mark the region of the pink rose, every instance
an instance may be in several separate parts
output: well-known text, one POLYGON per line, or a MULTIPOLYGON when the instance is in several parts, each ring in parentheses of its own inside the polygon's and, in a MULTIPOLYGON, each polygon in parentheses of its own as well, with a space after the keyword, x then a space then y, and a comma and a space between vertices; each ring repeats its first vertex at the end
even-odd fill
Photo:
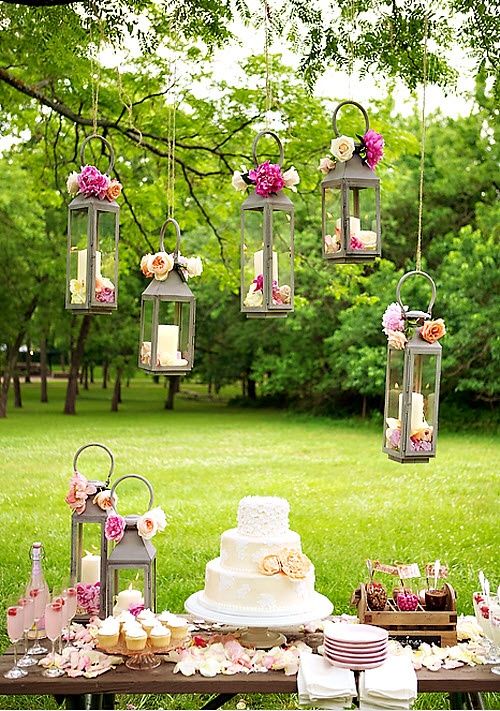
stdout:
POLYGON ((110 513, 107 517, 105 524, 105 535, 107 540, 116 542, 117 543, 121 541, 123 537, 125 530, 126 524, 125 519, 121 516, 115 513, 110 513))
POLYGON ((110 182, 109 178, 103 174, 95 167, 90 165, 86 165, 82 169, 78 177, 79 191, 87 197, 97 197, 100 199, 104 199, 106 195, 110 182))
POLYGON ((97 492, 97 488, 92 484, 82 475, 79 472, 75 471, 70 481, 70 487, 67 495, 65 498, 65 502, 79 515, 85 511, 86 503, 88 496, 97 492))

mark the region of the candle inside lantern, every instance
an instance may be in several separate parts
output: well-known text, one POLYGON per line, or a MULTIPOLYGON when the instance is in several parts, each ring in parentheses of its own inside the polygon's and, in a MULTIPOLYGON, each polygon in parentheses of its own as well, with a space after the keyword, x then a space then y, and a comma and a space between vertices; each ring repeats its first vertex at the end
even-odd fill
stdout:
POLYGON ((100 577, 101 557, 87 552, 81 561, 81 574, 79 582, 93 585, 100 581, 100 577))
MULTIPOLYGON (((349 218, 349 228, 350 236, 356 236, 358 237, 361 230, 361 226, 360 219, 354 216, 350 215, 349 218)), ((340 236, 342 228, 342 221, 340 217, 336 222, 336 235, 340 236)))
POLYGON ((179 326, 175 325, 158 325, 157 352, 157 357, 161 365, 168 365, 176 362, 179 358, 178 350, 179 336, 179 326))
MULTIPOLYGON (((78 281, 86 282, 87 272, 87 248, 82 250, 78 250, 78 254, 77 277, 78 281)), ((95 255, 95 270, 96 276, 101 277, 101 252, 96 250, 95 255)))
MULTIPOLYGON (((395 383, 394 388, 389 390, 389 407, 388 411, 390 417, 395 417, 396 408, 400 407, 399 406, 399 399, 400 391, 398 383, 395 383)), ((400 412, 398 415, 398 420, 400 417, 400 412)))
MULTIPOLYGON (((260 275, 263 275, 263 250, 259 250, 254 253, 254 278, 256 278, 260 275)), ((273 265, 272 269, 273 277, 272 275, 273 281, 279 282, 278 275, 279 277, 278 268, 278 257, 277 252, 273 250, 272 255, 272 259, 273 265)))
POLYGON ((144 605, 144 600, 140 591, 133 588, 131 582, 128 588, 118 593, 116 603, 113 610, 113 615, 115 616, 121 613, 122 611, 127 610, 132 606, 144 605))
MULTIPOLYGON (((411 423, 410 425, 412 433, 428 426, 424 416, 424 398, 422 394, 417 392, 411 392, 411 423)), ((399 419, 401 422, 402 416, 402 407, 403 395, 402 392, 399 396, 399 419)))

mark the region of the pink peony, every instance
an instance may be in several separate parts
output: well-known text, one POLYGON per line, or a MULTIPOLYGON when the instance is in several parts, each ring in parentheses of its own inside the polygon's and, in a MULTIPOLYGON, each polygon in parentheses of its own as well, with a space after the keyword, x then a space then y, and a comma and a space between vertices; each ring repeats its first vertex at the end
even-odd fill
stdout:
POLYGON ((402 313, 400 305, 394 301, 387 308, 382 318, 383 332, 388 336, 390 335, 389 331, 403 331, 405 322, 402 313))
POLYGON ((86 165, 82 169, 78 177, 79 192, 83 194, 87 197, 97 197, 100 199, 105 199, 110 182, 109 178, 103 174, 95 167, 90 165, 86 165))
POLYGON ((96 301, 103 303, 114 303, 115 299, 115 294, 114 289, 108 288, 104 288, 99 291, 96 290, 95 297, 96 301))
POLYGON ((68 494, 65 498, 65 502, 78 514, 82 514, 85 510, 88 496, 97 492, 95 485, 89 483, 87 479, 76 470, 70 480, 70 486, 68 494))
POLYGON ((374 169, 383 157, 384 140, 381 135, 372 129, 369 129, 363 137, 363 142, 366 149, 366 162, 371 169, 374 169))
POLYGON ((126 525, 125 520, 123 517, 115 513, 110 513, 112 514, 108 514, 105 525, 105 535, 107 540, 116 542, 117 543, 121 541, 123 537, 125 530, 126 525))
POLYGON ((351 235, 350 242, 350 249, 353 250, 362 250, 364 247, 363 243, 361 242, 357 236, 353 235, 351 235))
POLYGON ((249 171, 249 178, 254 182, 256 186, 255 190, 257 194, 263 197, 269 197, 269 195, 277 193, 284 188, 285 182, 281 168, 278 164, 272 164, 268 161, 265 161, 256 168, 249 171))

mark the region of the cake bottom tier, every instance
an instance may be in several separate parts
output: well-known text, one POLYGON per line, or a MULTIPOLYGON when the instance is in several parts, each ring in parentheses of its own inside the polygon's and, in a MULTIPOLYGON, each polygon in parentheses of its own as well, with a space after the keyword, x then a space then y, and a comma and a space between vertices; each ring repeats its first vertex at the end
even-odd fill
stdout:
POLYGON ((272 617, 278 615, 294 614, 309 611, 313 603, 314 587, 314 568, 311 569, 306 578, 299 580, 293 580, 281 573, 273 576, 266 576, 259 573, 232 571, 221 567, 220 557, 209 562, 206 567, 205 582, 205 588, 203 592, 203 601, 206 606, 214 611, 245 615, 256 615, 272 617))

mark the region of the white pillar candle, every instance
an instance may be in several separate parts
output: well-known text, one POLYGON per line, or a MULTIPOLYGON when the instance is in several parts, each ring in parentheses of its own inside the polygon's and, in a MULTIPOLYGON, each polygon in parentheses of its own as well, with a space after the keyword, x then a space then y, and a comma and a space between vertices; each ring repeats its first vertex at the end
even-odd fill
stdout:
MULTIPOLYGON (((427 426, 424 416, 424 398, 422 394, 417 392, 411 392, 411 421, 410 426, 412 433, 427 426)), ((402 416, 402 405, 403 395, 402 392, 399 396, 399 419, 401 422, 402 416)))
POLYGON ((140 605, 144 604, 144 600, 140 591, 132 588, 132 584, 130 584, 128 588, 118 593, 116 603, 113 612, 114 615, 128 609, 132 606, 140 605))
MULTIPOLYGON (((80 281, 86 282, 87 272, 87 249, 83 249, 78 251, 77 278, 80 281)), ((95 257, 95 270, 96 276, 101 277, 101 252, 96 250, 95 257)))
MULTIPOLYGON (((256 278, 260 275, 263 275, 263 250, 260 250, 254 253, 254 278, 256 278)), ((273 280, 277 282, 279 281, 278 266, 278 257, 277 252, 273 250, 272 255, 273 269, 272 267, 273 276, 273 280)))
POLYGON ((161 360, 162 357, 172 360, 177 360, 178 346, 179 342, 179 326, 175 325, 159 325, 158 328, 157 351, 157 357, 161 360))
MULTIPOLYGON (((361 229, 360 219, 354 216, 350 215, 349 218, 349 226, 350 236, 358 236, 361 229)), ((338 235, 341 233, 342 225, 342 221, 340 217, 336 222, 336 232, 338 235)))
POLYGON ((101 557, 87 552, 81 561, 81 578, 79 582, 89 584, 94 584, 100 581, 100 577, 101 557))

